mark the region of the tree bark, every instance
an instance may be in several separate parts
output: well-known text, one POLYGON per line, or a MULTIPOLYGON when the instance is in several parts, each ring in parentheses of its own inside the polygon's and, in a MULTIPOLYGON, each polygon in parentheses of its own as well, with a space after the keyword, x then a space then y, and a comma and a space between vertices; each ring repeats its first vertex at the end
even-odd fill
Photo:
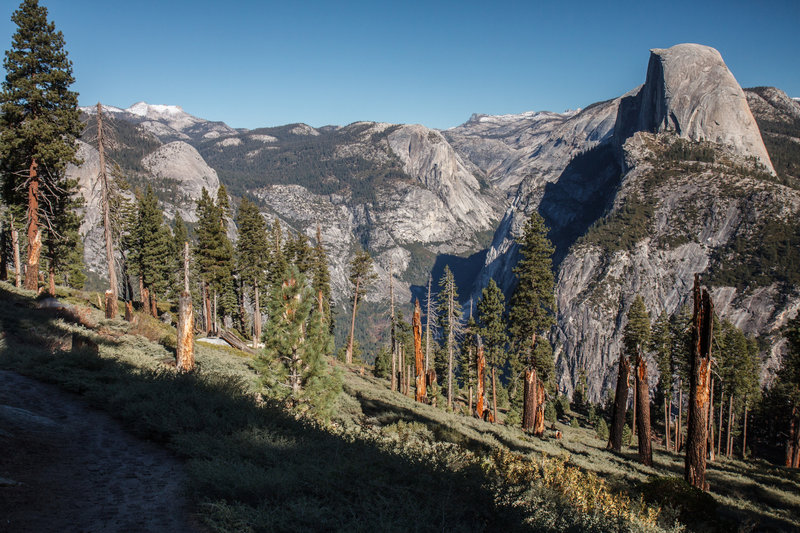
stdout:
POLYGON ((98 149, 99 153, 99 177, 101 182, 103 214, 105 248, 107 265, 109 276, 109 286, 112 300, 111 305, 106 305, 106 318, 112 319, 115 318, 117 310, 118 288, 113 249, 112 229, 110 211, 110 195, 105 163, 105 156, 103 140, 102 107, 98 101, 97 106, 98 149))
POLYGON ((636 383, 637 411, 636 420, 638 427, 638 456, 641 463, 647 466, 653 466, 650 432, 650 413, 649 388, 646 363, 640 353, 636 374, 636 383))
POLYGON ((637 436, 637 403, 638 391, 637 387, 638 373, 638 363, 637 367, 633 369, 634 377, 634 392, 632 400, 633 401, 632 412, 632 433, 631 446, 633 442, 633 437, 637 436))
POLYGON ((27 221, 28 250, 27 263, 25 273, 25 288, 34 291, 38 290, 39 272, 39 266, 42 243, 41 233, 39 227, 39 194, 40 182, 37 171, 38 165, 35 159, 32 159, 29 169, 28 194, 27 221))
POLYGON ((676 451, 680 451, 683 445, 682 420, 682 381, 683 380, 679 379, 678 400, 678 418, 676 432, 676 451))
POLYGON ((732 435, 732 428, 734 415, 733 412, 733 405, 734 395, 732 392, 729 396, 728 417, 727 431, 726 442, 726 457, 730 458, 732 454, 732 444, 733 440, 732 435))
POLYGON ((203 302, 204 333, 207 337, 212 331, 212 323, 210 295, 209 293, 207 284, 204 281, 202 284, 203 302))
POLYGON ((786 457, 785 466, 789 468, 800 468, 800 406, 795 405, 790 419, 789 434, 786 446, 786 457))
POLYGON ((537 377, 535 394, 536 408, 534 418, 534 423, 533 432, 534 436, 541 437, 543 436, 545 427, 544 420, 544 408, 545 394, 544 383, 537 377))
POLYGON ((618 374, 614 404, 614 410, 607 448, 619 453, 622 445, 622 435, 627 407, 628 395, 628 383, 630 371, 630 363, 621 351, 618 369, 618 374))
POLYGON ((5 281, 8 279, 8 271, 7 264, 9 260, 7 253, 9 232, 6 232, 5 223, 0 228, 0 280, 5 281))
POLYGON ((422 336, 421 311, 419 301, 415 299, 415 307, 412 322, 412 326, 414 338, 415 354, 415 398, 417 402, 424 402, 427 396, 426 390, 424 362, 422 350, 422 336))
POLYGON ((717 442, 717 448, 716 455, 721 456, 722 452, 721 446, 723 431, 723 425, 724 403, 724 389, 722 389, 722 383, 720 384, 721 392, 719 412, 719 424, 717 442))
POLYGON ((179 298, 178 322, 177 327, 177 348, 176 352, 177 368, 182 371, 192 371, 195 365, 193 329, 193 312, 191 294, 187 291, 183 291, 179 298))
POLYGON ((486 362, 483 345, 480 336, 477 336, 478 342, 476 364, 477 370, 476 374, 477 378, 476 392, 477 396, 475 414, 483 420, 485 407, 484 403, 485 391, 485 370, 486 362))
POLYGON ((530 368, 525 370, 523 386, 523 412, 522 429, 527 432, 532 430, 535 422, 536 400, 536 393, 535 388, 537 379, 536 370, 530 368))
POLYGON ((134 317, 133 312, 133 306, 131 301, 126 301, 125 304, 125 320, 129 322, 132 322, 134 317))
POLYGON ((706 490, 705 474, 707 451, 707 423, 706 416, 708 412, 710 376, 711 348, 713 329, 713 305, 708 290, 700 291, 699 276, 695 275, 693 294, 694 300, 694 312, 692 332, 692 355, 690 363, 689 411, 685 465, 685 479, 691 485, 701 490, 706 490))
POLYGON ((110 290, 105 290, 105 314, 106 318, 114 318, 116 315, 116 309, 110 309, 117 306, 117 301, 110 290))
POLYGON ((254 280, 254 309, 253 324, 254 328, 253 343, 253 348, 257 350, 258 348, 258 343, 260 342, 262 325, 261 322, 261 316, 259 296, 259 290, 258 281, 254 280))
POLYGON ((354 332, 356 312, 357 308, 360 279, 357 279, 355 288, 352 314, 350 332, 347 349, 346 348, 345 360, 346 364, 352 364, 353 354, 354 332))
POLYGON ((742 451, 742 459, 746 459, 747 455, 746 453, 747 431, 747 421, 748 407, 747 403, 745 403, 743 419, 743 428, 742 451))
POLYGON ((664 407, 665 439, 664 438, 665 445, 665 449, 668 450, 670 449, 670 436, 671 434, 669 418, 669 404, 667 395, 664 395, 664 407))
POLYGON ((497 407, 496 384, 496 375, 495 368, 493 365, 491 369, 492 389, 493 415, 493 422, 498 422, 497 411, 497 407))
POLYGON ((430 367, 430 357, 431 335, 430 323, 431 319, 431 290, 432 276, 429 274, 426 308, 426 341, 425 364, 426 374, 430 367))
POLYGON ((55 281, 55 270, 54 265, 52 259, 50 259, 48 267, 48 292, 50 296, 55 297, 56 292, 55 281))
POLYGON ((150 311, 152 316, 156 318, 158 318, 158 314, 157 301, 155 294, 151 294, 150 297, 150 302, 151 306, 150 311))
POLYGON ((149 289, 145 288, 141 288, 142 309, 144 313, 150 313, 150 296, 149 289))

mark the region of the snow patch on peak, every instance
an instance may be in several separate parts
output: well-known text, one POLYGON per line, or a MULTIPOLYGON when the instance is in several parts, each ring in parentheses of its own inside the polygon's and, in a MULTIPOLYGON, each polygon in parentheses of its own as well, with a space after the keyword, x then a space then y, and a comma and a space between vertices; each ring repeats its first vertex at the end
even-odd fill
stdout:
MULTIPOLYGON (((107 113, 124 113, 126 110, 112 106, 101 104, 102 110, 107 113)), ((96 114, 97 110, 97 106, 95 105, 89 106, 79 107, 79 110, 87 114, 96 114)))
POLYGON ((186 114, 180 106, 168 105, 152 105, 142 101, 143 102, 137 102, 125 110, 139 116, 145 117, 155 115, 173 115, 186 114))

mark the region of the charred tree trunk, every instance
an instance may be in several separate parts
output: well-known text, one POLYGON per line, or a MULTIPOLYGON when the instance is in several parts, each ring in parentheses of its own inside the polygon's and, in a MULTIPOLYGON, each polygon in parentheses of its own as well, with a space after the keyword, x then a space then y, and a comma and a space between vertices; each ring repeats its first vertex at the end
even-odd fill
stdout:
POLYGON ((41 233, 39 227, 39 195, 40 181, 37 171, 38 165, 35 159, 32 159, 29 169, 28 192, 27 221, 28 250, 27 263, 25 273, 25 288, 34 291, 38 290, 39 274, 39 266, 42 243, 41 233))
MULTIPOLYGON (((99 176, 101 183, 105 248, 107 265, 109 276, 109 287, 111 295, 111 305, 106 304, 106 318, 112 319, 115 318, 117 310, 118 287, 114 257, 110 208, 110 197, 109 188, 105 164, 105 156, 103 140, 102 107, 98 101, 97 108, 98 150, 99 152, 99 176)), ((108 303, 109 298, 108 295, 106 298, 108 303)))
POLYGON ((619 453, 622 445, 622 435, 627 407, 628 395, 628 383, 630 371, 630 363, 621 351, 618 369, 618 374, 614 404, 614 410, 607 448, 619 453))
POLYGON ((535 421, 536 401, 536 392, 535 390, 537 378, 537 374, 535 369, 526 369, 524 374, 523 391, 523 414, 522 427, 523 431, 529 431, 533 430, 535 421))
POLYGON ((705 290, 701 293, 699 283, 699 276, 695 275, 693 294, 694 300, 694 311, 692 333, 692 355, 690 363, 690 394, 685 466, 685 479, 691 485, 702 490, 706 490, 705 474, 707 451, 707 424, 706 415, 708 411, 709 396, 711 349, 713 326, 713 305, 709 293, 705 290))
POLYGON ((412 322, 412 326, 414 338, 415 354, 415 398, 417 402, 424 402, 427 396, 426 391, 424 362, 422 350, 422 336, 421 311, 419 301, 415 299, 415 307, 412 322))
POLYGON ((636 422, 638 426, 638 456, 641 463, 648 466, 652 466, 652 453, 650 433, 650 411, 649 388, 646 363, 640 353, 636 374, 636 385, 637 409, 636 422))
POLYGON ((480 336, 477 337, 478 342, 476 362, 477 378, 476 393, 477 395, 475 412, 478 418, 484 419, 485 401, 485 371, 486 361, 482 341, 480 336))
POLYGON ((178 322, 177 327, 177 348, 176 352, 177 368, 182 371, 192 371, 195 365, 193 329, 193 312, 191 294, 187 291, 183 291, 179 298, 178 322))

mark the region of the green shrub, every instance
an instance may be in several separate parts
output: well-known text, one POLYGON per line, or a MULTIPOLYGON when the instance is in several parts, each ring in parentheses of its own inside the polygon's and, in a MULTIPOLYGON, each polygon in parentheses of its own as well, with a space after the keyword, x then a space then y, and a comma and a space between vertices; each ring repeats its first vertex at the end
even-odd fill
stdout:
POLYGON ((630 446, 632 437, 632 432, 630 427, 628 424, 624 424, 622 432, 622 446, 630 446))
POLYGON ((558 418, 560 419, 565 417, 570 411, 570 403, 569 398, 565 395, 559 395, 555 401, 555 406, 558 418))
POLYGON ((572 417, 571 422, 570 420, 570 425, 572 428, 576 428, 576 429, 580 427, 579 423, 576 417, 572 417))
POLYGON ((545 408, 544 415, 546 420, 552 423, 556 422, 557 418, 557 410, 555 406, 554 402, 547 402, 545 408))
MULTIPOLYGON (((677 510, 681 522, 694 524, 696 528, 705 523, 714 523, 717 519, 717 503, 711 495, 688 484, 684 479, 677 477, 656 477, 643 484, 641 488, 642 496, 646 502, 663 507, 670 507, 677 510)), ((701 526, 698 530, 704 530, 701 526)))
POLYGON ((607 441, 609 438, 609 428, 604 418, 600 418, 597 423, 595 427, 596 433, 598 438, 603 441, 607 441))

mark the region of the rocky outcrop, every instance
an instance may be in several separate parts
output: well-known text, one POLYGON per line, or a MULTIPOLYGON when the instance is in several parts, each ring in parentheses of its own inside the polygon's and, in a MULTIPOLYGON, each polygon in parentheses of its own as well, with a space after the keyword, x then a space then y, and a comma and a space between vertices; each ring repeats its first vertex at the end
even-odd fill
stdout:
POLYGON ((626 100, 635 109, 620 114, 615 133, 619 142, 623 142, 635 131, 660 132, 675 132, 681 137, 697 142, 707 141, 728 147, 735 155, 756 157, 770 172, 774 172, 770 159, 743 91, 727 67, 718 51, 710 47, 696 44, 680 44, 667 49, 652 49, 648 66, 646 82, 637 95, 626 100))

